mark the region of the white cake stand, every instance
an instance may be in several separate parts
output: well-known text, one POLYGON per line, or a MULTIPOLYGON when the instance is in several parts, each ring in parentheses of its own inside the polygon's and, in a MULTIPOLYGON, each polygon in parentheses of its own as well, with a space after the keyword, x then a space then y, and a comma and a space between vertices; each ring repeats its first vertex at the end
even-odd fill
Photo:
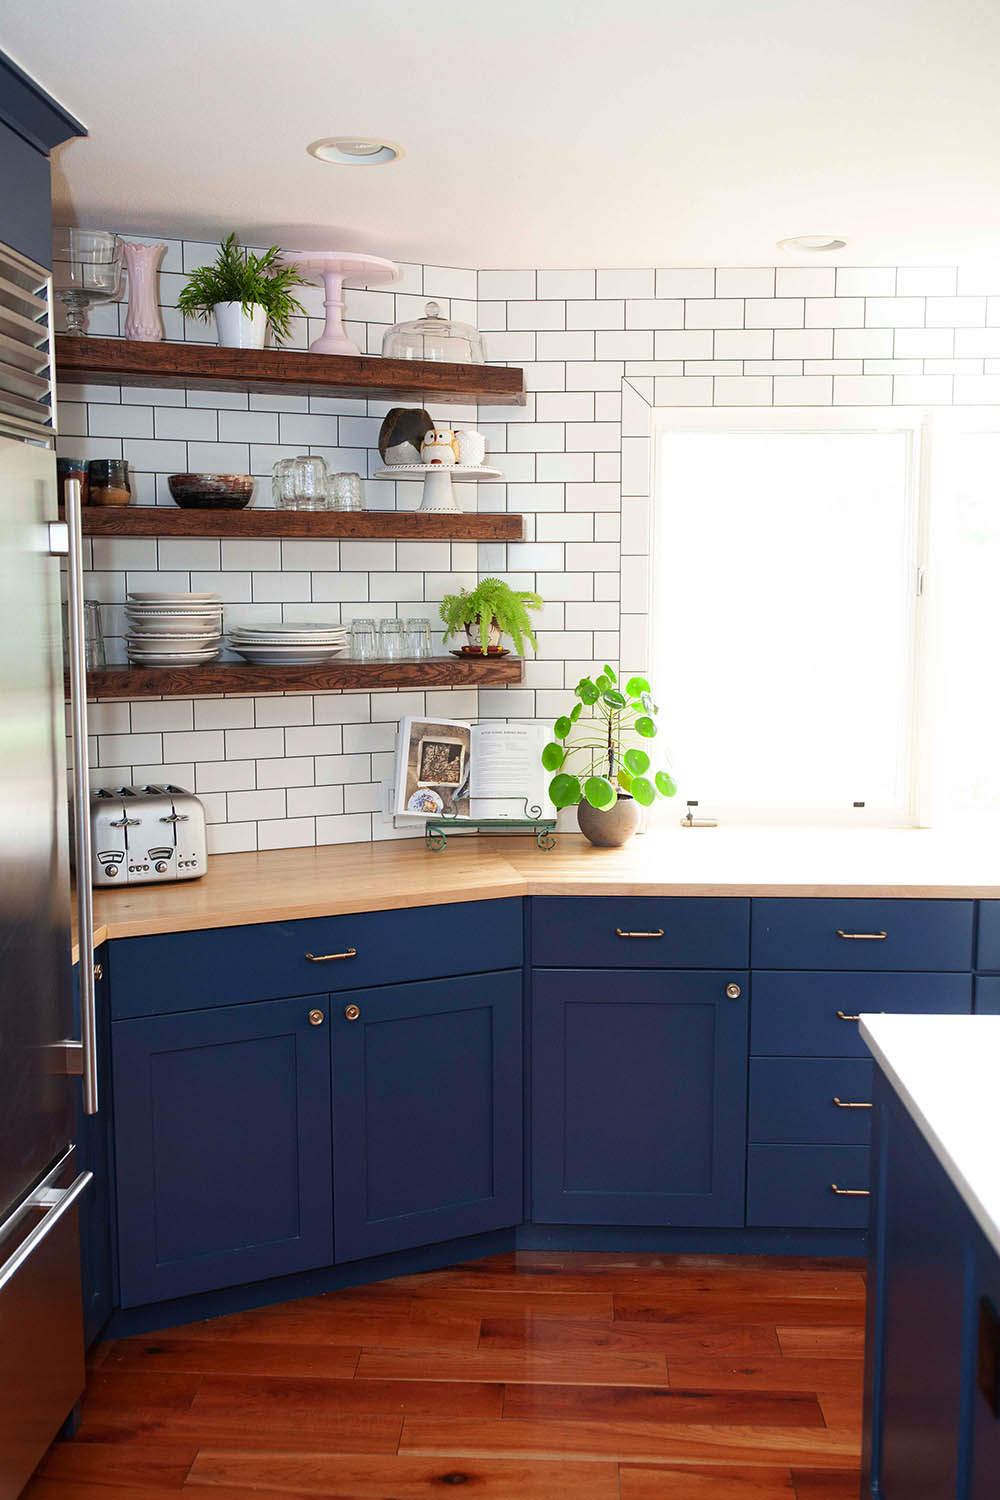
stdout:
POLYGON ((422 502, 419 508, 420 513, 462 513, 456 501, 453 490, 453 481, 465 482, 503 479, 502 471, 485 466, 459 465, 435 465, 414 463, 388 466, 376 471, 373 477, 377 479, 409 479, 422 477, 424 481, 422 502))
POLYGON ((325 287, 326 322, 323 334, 309 345, 311 353, 359 356, 361 352, 357 345, 347 337, 343 325, 343 284, 346 279, 366 286, 397 281, 401 275, 399 267, 389 260, 370 255, 352 252, 328 251, 284 255, 283 261, 298 268, 310 281, 322 280, 325 287))

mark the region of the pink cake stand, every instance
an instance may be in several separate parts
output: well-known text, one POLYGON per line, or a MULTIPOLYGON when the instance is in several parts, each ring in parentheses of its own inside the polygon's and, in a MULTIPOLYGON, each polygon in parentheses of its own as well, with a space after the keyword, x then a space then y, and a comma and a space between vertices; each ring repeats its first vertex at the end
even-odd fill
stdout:
POLYGON ((326 354, 358 356, 362 352, 346 335, 343 324, 343 284, 345 280, 367 286, 397 281, 402 276, 398 266, 386 259, 361 253, 329 251, 285 255, 284 261, 295 266, 311 281, 322 279, 326 293, 324 302, 326 322, 323 334, 309 345, 310 352, 326 354))

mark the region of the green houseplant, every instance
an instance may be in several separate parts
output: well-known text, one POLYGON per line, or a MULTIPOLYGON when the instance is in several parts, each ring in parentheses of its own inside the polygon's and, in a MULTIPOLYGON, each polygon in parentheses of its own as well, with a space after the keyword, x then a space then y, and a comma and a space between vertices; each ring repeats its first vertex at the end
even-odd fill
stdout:
POLYGON ((290 337, 290 317, 305 314, 305 310, 292 294, 292 287, 306 282, 295 266, 282 264, 280 247, 273 245, 259 255, 240 248, 233 232, 221 244, 215 263, 195 269, 178 296, 177 306, 185 316, 207 322, 214 312, 220 344, 229 347, 263 347, 268 323, 277 345, 290 337))
POLYGON ((464 627, 471 648, 486 656, 488 650, 498 651, 502 634, 510 635, 519 654, 524 656, 526 640, 537 651, 537 646, 528 611, 540 608, 543 602, 538 594, 528 591, 515 591, 500 579, 490 577, 480 580, 474 590, 444 596, 439 612, 446 626, 445 641, 464 627), (477 626, 478 648, 474 639, 473 626, 477 626))
POLYGON ((580 830, 595 844, 616 845, 626 842, 639 823, 639 805, 650 806, 658 796, 672 797, 677 787, 666 769, 652 770, 652 756, 639 745, 627 745, 632 737, 651 743, 658 735, 657 711, 647 679, 638 675, 629 678, 622 690, 610 665, 595 679, 584 676, 573 690, 578 701, 569 713, 555 720, 552 740, 544 746, 541 757, 544 768, 554 773, 548 792, 556 808, 577 805, 580 830), (579 776, 567 769, 572 757, 582 757, 579 776))

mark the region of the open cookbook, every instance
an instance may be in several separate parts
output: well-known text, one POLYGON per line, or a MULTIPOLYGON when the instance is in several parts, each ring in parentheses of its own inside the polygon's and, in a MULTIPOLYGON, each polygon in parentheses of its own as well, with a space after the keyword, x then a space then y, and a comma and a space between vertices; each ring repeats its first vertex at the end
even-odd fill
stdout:
POLYGON ((406 821, 448 817, 495 818, 556 817, 546 791, 549 776, 540 763, 541 750, 551 735, 544 724, 491 722, 478 724, 407 717, 400 721, 397 742, 394 815, 406 821))

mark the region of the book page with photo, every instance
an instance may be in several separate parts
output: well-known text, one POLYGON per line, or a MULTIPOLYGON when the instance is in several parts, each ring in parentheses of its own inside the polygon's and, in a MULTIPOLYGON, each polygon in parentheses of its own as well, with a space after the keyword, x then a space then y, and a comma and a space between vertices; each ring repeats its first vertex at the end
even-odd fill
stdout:
POLYGON ((479 724, 408 717, 401 720, 397 737, 395 815, 407 821, 454 817, 491 818, 555 817, 547 792, 547 775, 539 759, 548 734, 544 724, 483 723, 479 724))

